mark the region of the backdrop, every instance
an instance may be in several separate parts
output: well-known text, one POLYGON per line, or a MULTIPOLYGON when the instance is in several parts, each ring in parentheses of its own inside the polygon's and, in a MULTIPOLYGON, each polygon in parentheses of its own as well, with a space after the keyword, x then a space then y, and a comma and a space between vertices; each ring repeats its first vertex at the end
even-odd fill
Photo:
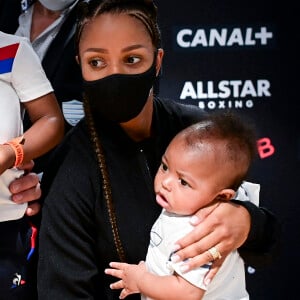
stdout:
POLYGON ((299 168, 300 154, 299 121, 298 70, 296 66, 299 60, 296 51, 299 44, 299 33, 295 30, 300 26, 295 22, 298 18, 297 11, 287 0, 278 4, 273 1, 247 1, 211 1, 188 0, 184 1, 156 1, 159 8, 159 15, 165 52, 165 56, 159 88, 159 92, 162 97, 171 98, 183 103, 189 103, 199 106, 208 111, 230 108, 255 121, 259 136, 259 158, 250 174, 253 181, 261 184, 261 196, 260 203, 274 212, 282 222, 283 230, 282 236, 283 244, 280 257, 272 266, 261 269, 255 269, 247 265, 247 286, 252 300, 281 299, 299 299, 297 286, 299 269, 300 238, 300 198, 297 190, 300 183, 299 168))

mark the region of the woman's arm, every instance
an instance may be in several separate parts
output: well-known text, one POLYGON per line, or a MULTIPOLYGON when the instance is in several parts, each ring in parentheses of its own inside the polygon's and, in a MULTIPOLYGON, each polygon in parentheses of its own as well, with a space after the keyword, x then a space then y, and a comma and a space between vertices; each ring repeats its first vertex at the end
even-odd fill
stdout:
POLYGON ((215 246, 223 258, 215 260, 210 271, 209 271, 204 282, 209 283, 218 271, 225 257, 232 251, 239 248, 242 255, 246 263, 250 263, 253 267, 261 264, 267 256, 270 263, 278 254, 279 243, 280 237, 280 228, 278 220, 267 211, 249 202, 243 202, 231 201, 222 203, 215 209, 213 213, 208 213, 208 210, 204 209, 200 210, 192 219, 193 224, 195 228, 191 233, 178 241, 178 250, 173 258, 174 261, 183 260, 192 257, 185 265, 186 271, 202 265, 212 260, 211 254, 207 250, 215 246))
POLYGON ((247 239, 243 245, 238 249, 241 256, 242 256, 246 263, 254 267, 262 267, 271 264, 279 255, 281 247, 281 224, 273 213, 267 209, 263 207, 259 208, 251 202, 247 201, 232 200, 233 202, 242 206, 247 209, 251 216, 251 228, 249 233, 247 239))
POLYGON ((101 284, 95 250, 95 204, 97 197, 91 182, 98 181, 91 179, 96 176, 92 171, 89 154, 86 150, 86 145, 80 145, 77 138, 68 151, 69 144, 65 141, 56 149, 51 158, 51 168, 44 171, 41 185, 43 193, 43 202, 39 241, 38 288, 38 296, 42 299, 94 299, 96 290, 101 284), (81 148, 82 154, 73 155, 77 148, 81 148), (74 159, 79 156, 82 160, 74 159))

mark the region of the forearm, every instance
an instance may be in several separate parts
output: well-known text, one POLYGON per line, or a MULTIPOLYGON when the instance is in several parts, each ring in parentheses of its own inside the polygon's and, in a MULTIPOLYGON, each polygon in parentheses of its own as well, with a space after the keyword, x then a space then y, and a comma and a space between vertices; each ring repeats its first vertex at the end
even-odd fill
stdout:
POLYGON ((33 101, 25 102, 24 105, 27 111, 30 118, 32 124, 29 129, 24 132, 25 142, 23 147, 24 149, 24 161, 26 161, 37 158, 46 153, 58 144, 62 139, 64 135, 64 120, 63 115, 55 97, 53 93, 49 93, 33 101))
POLYGON ((60 142, 63 137, 64 133, 64 127, 63 123, 59 117, 55 116, 44 116, 33 124, 31 128, 24 133, 25 141, 23 148, 24 148, 24 161, 28 161, 36 158, 46 153, 54 147, 60 142))
POLYGON ((277 256, 280 250, 281 238, 281 225, 275 215, 266 209, 258 207, 251 202, 247 201, 232 200, 233 202, 245 207, 248 211, 251 217, 251 226, 249 234, 247 239, 243 245, 239 248, 239 252, 247 264, 256 267, 262 266, 272 263, 277 256))
POLYGON ((182 299, 189 300, 197 300, 202 299, 205 291, 191 284, 180 276, 172 275, 164 276, 160 276, 153 274, 149 272, 145 272, 138 285, 138 286, 142 294, 143 294, 152 299, 159 300, 178 300, 182 299))

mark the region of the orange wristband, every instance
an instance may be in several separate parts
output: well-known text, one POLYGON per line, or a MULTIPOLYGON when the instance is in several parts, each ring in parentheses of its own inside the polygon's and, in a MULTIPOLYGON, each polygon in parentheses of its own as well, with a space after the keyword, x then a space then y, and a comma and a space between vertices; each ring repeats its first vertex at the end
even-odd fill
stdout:
POLYGON ((16 158, 15 160, 14 167, 18 166, 21 164, 22 164, 24 157, 24 151, 23 146, 25 142, 25 138, 22 136, 9 141, 3 144, 6 145, 10 145, 14 151, 15 153, 16 158))

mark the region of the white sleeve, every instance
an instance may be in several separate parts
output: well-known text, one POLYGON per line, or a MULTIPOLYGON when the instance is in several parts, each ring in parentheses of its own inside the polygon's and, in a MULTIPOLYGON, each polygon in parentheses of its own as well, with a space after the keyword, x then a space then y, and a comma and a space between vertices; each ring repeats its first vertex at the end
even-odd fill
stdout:
POLYGON ((185 273, 182 273, 180 267, 183 263, 184 262, 174 263, 172 261, 168 261, 167 263, 170 270, 173 270, 179 275, 187 281, 195 286, 204 290, 207 290, 207 286, 204 284, 204 280, 205 276, 210 269, 211 265, 211 263, 203 265, 203 266, 196 268, 185 273))
POLYGON ((24 102, 33 100, 49 93, 53 91, 52 85, 48 79, 41 64, 40 60, 28 40, 24 38, 20 43, 13 65, 11 82, 17 93, 19 97, 21 102, 24 102))
POLYGON ((259 206, 259 199, 260 185, 258 184, 245 181, 241 184, 241 185, 237 191, 235 197, 234 195, 234 199, 244 201, 249 201, 253 203, 258 206, 259 206))

